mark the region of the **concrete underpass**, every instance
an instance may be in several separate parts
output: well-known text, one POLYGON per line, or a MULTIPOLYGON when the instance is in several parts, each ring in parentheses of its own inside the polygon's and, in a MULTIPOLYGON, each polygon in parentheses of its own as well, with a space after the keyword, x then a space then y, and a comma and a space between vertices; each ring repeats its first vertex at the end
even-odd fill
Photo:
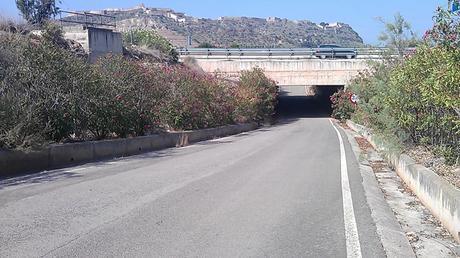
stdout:
POLYGON ((279 101, 277 108, 277 119, 290 118, 315 118, 313 117, 322 118, 326 118, 331 116, 332 112, 330 97, 336 92, 345 87, 339 85, 335 86, 280 86, 279 101))

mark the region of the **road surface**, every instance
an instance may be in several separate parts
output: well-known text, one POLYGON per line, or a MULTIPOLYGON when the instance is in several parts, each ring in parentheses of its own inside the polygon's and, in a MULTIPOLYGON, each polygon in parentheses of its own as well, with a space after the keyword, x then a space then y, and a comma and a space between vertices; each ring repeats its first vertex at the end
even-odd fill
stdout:
POLYGON ((339 136, 328 118, 306 116, 283 117, 278 125, 235 136, 196 144, 185 148, 165 150, 134 157, 92 164, 0 181, 0 257, 251 257, 347 257, 347 249, 349 257, 385 257, 363 192, 362 179, 358 170, 357 162, 342 131, 344 157, 341 156, 339 136), (343 158, 347 162, 344 176, 343 158), (343 184, 349 182, 349 189, 343 184))

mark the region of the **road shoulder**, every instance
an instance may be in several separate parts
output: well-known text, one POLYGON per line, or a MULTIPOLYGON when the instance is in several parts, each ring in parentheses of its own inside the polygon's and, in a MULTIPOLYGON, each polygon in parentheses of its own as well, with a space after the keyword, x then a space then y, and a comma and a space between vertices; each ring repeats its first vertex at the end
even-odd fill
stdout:
POLYGON ((395 216, 392 210, 386 201, 373 172, 372 168, 367 160, 364 156, 358 144, 355 139, 357 135, 353 132, 342 127, 347 136, 347 139, 352 147, 353 153, 357 161, 358 161, 360 173, 363 179, 362 183, 367 201, 371 211, 371 216, 375 223, 377 229, 377 233, 380 238, 381 242, 386 253, 387 257, 416 257, 405 234, 395 216))

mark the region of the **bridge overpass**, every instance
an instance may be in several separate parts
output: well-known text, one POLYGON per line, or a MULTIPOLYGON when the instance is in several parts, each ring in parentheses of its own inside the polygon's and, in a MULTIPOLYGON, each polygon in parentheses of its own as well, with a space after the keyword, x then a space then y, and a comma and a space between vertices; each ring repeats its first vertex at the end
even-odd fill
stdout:
POLYGON ((237 78, 240 72, 245 70, 249 70, 255 67, 262 68, 268 77, 278 82, 279 86, 344 86, 355 76, 361 71, 368 69, 370 60, 379 60, 385 49, 356 49, 357 57, 352 59, 342 59, 336 58, 320 59, 315 56, 315 49, 183 49, 179 51, 180 55, 180 60, 184 61, 188 58, 193 58, 197 65, 206 72, 211 73, 220 73, 231 78, 237 78))

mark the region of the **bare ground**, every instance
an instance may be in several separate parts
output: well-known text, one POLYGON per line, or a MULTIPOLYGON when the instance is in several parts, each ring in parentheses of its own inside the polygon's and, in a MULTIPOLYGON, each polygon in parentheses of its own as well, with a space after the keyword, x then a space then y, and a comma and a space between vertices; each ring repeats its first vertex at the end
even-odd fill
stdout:
POLYGON ((458 189, 460 189, 460 166, 450 166, 446 164, 444 158, 437 157, 430 149, 424 146, 415 146, 417 147, 412 147, 407 150, 406 153, 408 155, 412 158, 418 163, 419 163, 433 171, 437 174, 442 177, 453 185, 458 189))

